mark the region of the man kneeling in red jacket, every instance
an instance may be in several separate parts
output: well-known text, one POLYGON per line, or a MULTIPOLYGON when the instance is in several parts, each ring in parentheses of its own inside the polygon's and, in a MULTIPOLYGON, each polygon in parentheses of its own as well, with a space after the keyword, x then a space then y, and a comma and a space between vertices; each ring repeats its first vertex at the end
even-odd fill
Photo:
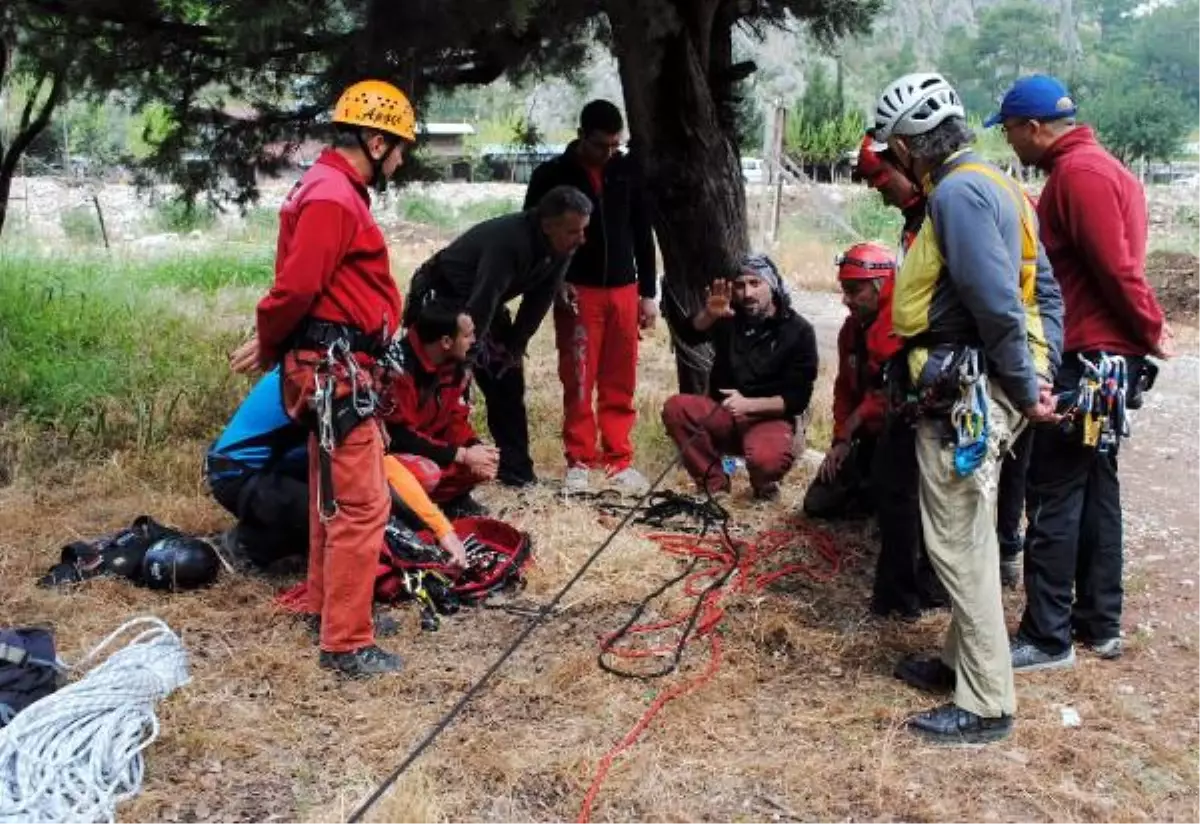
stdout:
POLYGON ((470 496, 471 490, 481 482, 495 479, 500 455, 496 448, 482 443, 470 424, 469 390, 471 375, 466 363, 475 341, 474 324, 469 314, 436 300, 424 305, 401 345, 405 370, 391 385, 393 407, 385 419, 391 441, 388 448, 422 483, 449 519, 486 514, 486 510, 470 496))
POLYGON ((838 258, 838 279, 843 291, 843 302, 849 312, 837 340, 839 363, 834 386, 834 424, 833 443, 804 499, 804 512, 811 517, 836 518, 857 511, 863 514, 874 509, 870 485, 876 442, 883 428, 887 407, 882 378, 883 365, 899 351, 901 342, 892 333, 891 303, 896 264, 892 253, 878 244, 861 243, 853 246, 838 258))

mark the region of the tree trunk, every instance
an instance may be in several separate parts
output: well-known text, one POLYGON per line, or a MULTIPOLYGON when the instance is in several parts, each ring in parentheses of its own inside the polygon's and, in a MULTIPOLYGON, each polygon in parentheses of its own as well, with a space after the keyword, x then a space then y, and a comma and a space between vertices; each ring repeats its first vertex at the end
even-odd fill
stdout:
MULTIPOLYGON (((714 278, 732 276, 748 246, 746 203, 735 139, 721 128, 721 99, 714 96, 713 82, 721 93, 721 73, 728 68, 730 28, 717 14, 718 0, 612 0, 606 2, 629 120, 631 152, 638 158, 647 177, 653 208, 655 229, 664 264, 663 315, 673 331, 703 307, 705 290, 714 278)), ((686 347, 673 336, 681 392, 704 393, 711 364, 711 348, 686 347)))

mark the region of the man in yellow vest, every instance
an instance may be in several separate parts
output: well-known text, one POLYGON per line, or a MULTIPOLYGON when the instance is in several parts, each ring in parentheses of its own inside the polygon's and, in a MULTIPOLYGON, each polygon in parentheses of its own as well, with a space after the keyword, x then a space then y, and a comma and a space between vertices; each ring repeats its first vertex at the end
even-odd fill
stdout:
POLYGON ((1038 237, 1035 211, 1017 184, 970 150, 973 137, 957 92, 937 73, 908 74, 889 85, 877 101, 875 139, 887 144, 901 169, 926 192, 928 214, 897 275, 893 303, 894 332, 905 341, 892 375, 899 380, 915 424, 922 531, 929 556, 952 601, 952 617, 941 658, 909 658, 897 665, 896 676, 928 691, 953 691, 953 702, 910 718, 910 730, 938 744, 987 743, 1009 735, 1015 711, 1013 676, 1001 596, 998 543, 995 527, 999 457, 1027 421, 1053 421, 1055 405, 1049 391, 1061 349, 1062 301, 1038 237))

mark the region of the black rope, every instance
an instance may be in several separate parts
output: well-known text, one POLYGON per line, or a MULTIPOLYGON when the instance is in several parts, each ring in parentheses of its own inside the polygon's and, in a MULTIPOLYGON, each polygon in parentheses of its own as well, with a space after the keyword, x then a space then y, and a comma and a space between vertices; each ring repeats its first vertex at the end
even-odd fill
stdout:
POLYGON ((547 604, 540 608, 529 623, 480 678, 476 680, 445 715, 441 718, 409 753, 401 763, 351 815, 348 820, 352 824, 361 821, 363 817, 394 784, 399 778, 449 726, 495 674, 556 608, 558 604, 631 521, 638 510, 650 497, 672 469, 681 461, 683 452, 691 442, 703 433, 703 426, 712 415, 723 407, 717 405, 696 424, 696 429, 677 453, 675 457, 660 473, 634 507, 630 508, 597 549, 593 551, 574 575, 547 604))
POLYGON ((710 496, 702 500, 670 490, 656 491, 649 496, 645 505, 640 503, 629 504, 619 490, 604 490, 597 492, 570 493, 570 499, 590 503, 598 510, 607 515, 620 516, 631 510, 635 511, 634 524, 648 526, 656 529, 695 532, 707 529, 709 524, 727 520, 730 514, 710 496), (689 522, 699 522, 700 526, 693 526, 689 522))

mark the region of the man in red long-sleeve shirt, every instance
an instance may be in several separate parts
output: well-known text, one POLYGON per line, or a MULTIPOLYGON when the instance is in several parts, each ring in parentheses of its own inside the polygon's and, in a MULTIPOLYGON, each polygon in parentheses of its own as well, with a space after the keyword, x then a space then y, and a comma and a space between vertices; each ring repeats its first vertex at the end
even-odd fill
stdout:
POLYGON ((853 510, 867 512, 875 509, 870 482, 876 442, 884 424, 887 404, 883 389, 882 370, 885 363, 900 350, 901 341, 892 334, 891 301, 896 264, 892 252, 874 243, 859 243, 838 258, 838 279, 843 291, 843 302, 849 312, 837 338, 839 361, 834 387, 833 417, 834 423, 833 442, 804 500, 804 512, 811 517, 837 518, 853 510))
POLYGON ((381 190, 402 163, 404 146, 414 140, 415 117, 409 101, 399 89, 382 81, 368 80, 351 86, 341 96, 334 111, 335 142, 293 188, 281 208, 274 284, 257 308, 257 337, 261 367, 282 363, 284 403, 290 417, 309 425, 310 549, 308 575, 309 611, 320 630, 320 666, 356 677, 399 671, 401 658, 376 647, 372 618, 374 571, 391 505, 383 461, 383 439, 374 408, 383 370, 380 361, 401 320, 401 297, 391 274, 386 242, 370 211, 369 185, 381 190))
MULTIPOLYGON (((1022 163, 1035 164, 1050 174, 1038 203, 1039 231, 1065 302, 1064 353, 1053 391, 1067 404, 1075 401, 1082 372, 1081 355, 1094 363, 1103 355, 1124 357, 1129 366, 1126 390, 1131 405, 1137 405, 1138 384, 1148 356, 1166 357, 1171 353, 1170 332, 1144 271, 1147 236, 1147 212, 1144 192, 1135 177, 1097 143, 1091 129, 1075 123, 1076 108, 1065 87, 1053 77, 1035 75, 1018 80, 1006 95, 999 111, 986 125, 1000 125, 1022 163)), ((1051 424, 1036 427, 1028 486, 1029 525, 1026 544, 1025 580, 1027 606, 1012 648, 1014 671, 1026 671, 1071 666, 1074 661, 1073 636, 1103 658, 1116 658, 1121 654, 1120 623, 1122 604, 1122 525, 1115 445, 1105 452, 1083 442, 1080 427, 1071 433, 1051 424)))

